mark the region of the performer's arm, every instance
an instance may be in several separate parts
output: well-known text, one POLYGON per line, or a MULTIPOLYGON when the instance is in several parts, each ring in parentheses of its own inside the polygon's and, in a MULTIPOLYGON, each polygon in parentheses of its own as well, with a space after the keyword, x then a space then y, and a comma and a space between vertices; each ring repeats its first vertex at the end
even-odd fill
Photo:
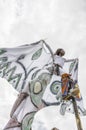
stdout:
POLYGON ((71 62, 75 60, 78 60, 78 58, 74 58, 76 59, 65 59, 65 62, 71 62))

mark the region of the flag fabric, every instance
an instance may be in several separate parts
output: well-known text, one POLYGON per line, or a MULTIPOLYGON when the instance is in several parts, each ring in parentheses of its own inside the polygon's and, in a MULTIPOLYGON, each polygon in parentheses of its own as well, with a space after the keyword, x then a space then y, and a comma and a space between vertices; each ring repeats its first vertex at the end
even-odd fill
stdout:
MULTIPOLYGON (((31 121, 30 120, 36 112, 41 105, 42 103, 41 98, 46 87, 50 80, 52 76, 53 66, 53 54, 51 48, 46 44, 44 40, 42 40, 38 41, 38 42, 30 44, 17 47, 13 48, 1 48, 0 51, 0 76, 6 79, 16 90, 20 92, 20 94, 21 95, 22 95, 21 93, 26 93, 28 94, 27 98, 23 99, 22 100, 20 104, 16 103, 17 105, 17 106, 12 112, 10 121, 9 121, 4 129, 14 128, 16 130, 18 126, 18 129, 22 127, 22 129, 26 127, 25 126, 21 124, 27 124, 22 122, 26 122, 28 121, 28 129, 30 129, 30 125, 31 121), (13 119, 15 117, 21 126, 14 123, 13 119), (26 116, 28 112, 28 119, 27 121, 26 119, 25 114, 26 116), (28 107, 29 105, 29 109, 28 107)), ((21 96, 18 96, 19 99, 21 96)))
MULTIPOLYGON (((23 130, 27 129, 30 130, 33 118, 36 112, 40 109, 47 105, 57 105, 61 103, 62 92, 61 91, 61 77, 54 74, 53 73, 53 53, 50 47, 46 44, 44 40, 41 40, 37 42, 32 44, 20 46, 15 48, 1 48, 0 51, 0 76, 8 80, 8 82, 12 84, 12 85, 16 90, 20 92, 20 95, 16 101, 13 108, 11 112, 11 118, 10 120, 4 129, 4 130, 8 129, 17 130, 23 130), (15 123, 14 121, 15 119, 15 123)), ((78 61, 76 60, 72 61, 74 62, 69 62, 65 63, 64 68, 68 74, 69 73, 70 73, 72 78, 77 86, 78 82, 78 61)), ((76 99, 79 105, 78 105, 81 110, 84 109, 82 105, 79 103, 83 101, 81 95, 79 95, 78 99, 76 96, 76 99)), ((70 104, 70 111, 72 111, 73 113, 72 107, 70 104)))

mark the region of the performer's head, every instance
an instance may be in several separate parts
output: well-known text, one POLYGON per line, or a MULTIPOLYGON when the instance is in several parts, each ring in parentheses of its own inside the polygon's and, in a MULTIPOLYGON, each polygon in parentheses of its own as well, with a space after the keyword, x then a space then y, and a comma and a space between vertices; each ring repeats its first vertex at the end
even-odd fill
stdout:
POLYGON ((55 127, 50 130, 60 130, 55 127))
POLYGON ((55 54, 59 56, 64 56, 65 55, 65 51, 61 48, 60 48, 56 50, 55 54))

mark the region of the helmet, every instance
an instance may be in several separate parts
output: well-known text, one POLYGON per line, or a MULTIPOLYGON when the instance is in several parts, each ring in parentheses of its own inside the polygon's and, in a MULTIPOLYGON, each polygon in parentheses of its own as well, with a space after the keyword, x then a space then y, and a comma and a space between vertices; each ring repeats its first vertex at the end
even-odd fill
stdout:
POLYGON ((65 51, 63 49, 59 48, 60 49, 57 49, 55 54, 57 55, 61 54, 61 56, 64 56, 65 55, 65 51))

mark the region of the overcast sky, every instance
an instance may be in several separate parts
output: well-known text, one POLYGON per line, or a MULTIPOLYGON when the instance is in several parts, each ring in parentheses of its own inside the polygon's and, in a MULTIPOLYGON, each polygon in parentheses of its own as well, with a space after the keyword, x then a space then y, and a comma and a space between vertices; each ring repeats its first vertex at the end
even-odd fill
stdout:
POLYGON ((86 99, 86 87, 85 83, 86 79, 86 32, 86 0, 0 0, 0 47, 14 47, 18 45, 26 44, 28 43, 29 44, 37 41, 41 39, 43 39, 49 44, 53 51, 57 50, 55 49, 61 47, 65 49, 66 53, 65 57, 70 58, 74 58, 78 57, 79 59, 79 83, 81 91, 82 94, 84 99, 86 99))

